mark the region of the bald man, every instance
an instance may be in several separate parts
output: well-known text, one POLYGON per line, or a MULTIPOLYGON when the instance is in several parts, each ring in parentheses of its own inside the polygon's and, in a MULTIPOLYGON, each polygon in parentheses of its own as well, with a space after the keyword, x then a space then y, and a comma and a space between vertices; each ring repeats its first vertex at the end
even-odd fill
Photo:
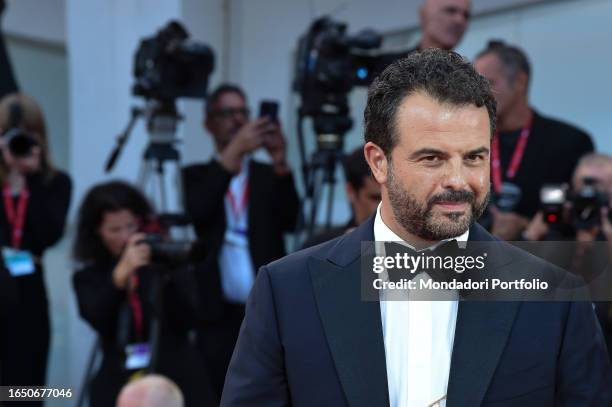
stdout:
POLYGON ((123 388, 118 397, 116 407, 184 407, 184 402, 182 394, 177 385, 169 379, 160 375, 147 375, 128 384, 123 388))
POLYGON ((420 25, 422 34, 419 42, 415 47, 405 50, 386 53, 373 57, 377 61, 372 63, 374 67, 374 77, 384 70, 385 68, 396 60, 405 57, 415 51, 421 51, 428 48, 438 48, 446 50, 453 50, 461 40, 468 26, 471 15, 471 7, 470 0, 425 0, 419 8, 419 13, 420 25))
POLYGON ((420 23, 422 32, 422 37, 417 49, 422 50, 428 48, 439 48, 447 50, 451 50, 455 48, 461 40, 468 26, 470 18, 471 8, 469 0, 425 0, 419 10, 420 23))

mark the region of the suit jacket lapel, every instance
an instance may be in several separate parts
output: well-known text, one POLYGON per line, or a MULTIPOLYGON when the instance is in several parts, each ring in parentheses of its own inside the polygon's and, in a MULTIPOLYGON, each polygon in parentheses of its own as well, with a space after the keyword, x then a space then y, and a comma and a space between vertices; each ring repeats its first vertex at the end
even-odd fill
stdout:
POLYGON ((373 241, 373 217, 354 231, 340 240, 330 251, 326 259, 310 258, 309 266, 315 298, 329 347, 345 394, 350 406, 358 407, 389 406, 384 344, 379 301, 366 302, 361 300, 361 241, 373 241))
MULTIPOLYGON (((482 402, 505 346, 515 318, 520 306, 520 302, 488 301, 461 301, 459 305, 448 386, 448 405, 455 407, 466 407, 479 406, 482 402)), ((476 224, 470 229, 469 241, 496 241, 483 228, 476 224)), ((501 264, 507 263, 507 259, 499 259, 501 264)))
MULTIPOLYGON (((342 385, 350 406, 389 406, 385 352, 379 301, 366 302, 361 300, 361 265, 360 258, 362 241, 373 241, 373 217, 341 240, 331 249, 327 259, 310 258, 309 266, 316 302, 333 359, 342 385)), ((454 407, 470 407, 480 405, 499 361, 520 304, 516 302, 477 302, 461 301, 459 305, 448 388, 448 404, 454 407)), ((470 241, 494 241, 493 237, 477 224, 470 229, 470 241)), ((508 259, 501 259, 500 265, 506 263, 508 259)))

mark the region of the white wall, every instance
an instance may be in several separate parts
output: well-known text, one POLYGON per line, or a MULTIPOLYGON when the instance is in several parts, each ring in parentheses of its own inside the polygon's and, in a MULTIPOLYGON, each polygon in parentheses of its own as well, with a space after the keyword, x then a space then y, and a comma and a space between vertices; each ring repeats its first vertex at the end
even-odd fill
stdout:
POLYGON ((45 116, 50 151, 54 165, 63 170, 67 170, 69 166, 69 142, 68 125, 69 121, 68 102, 68 78, 67 61, 65 50, 58 46, 51 46, 47 43, 24 40, 20 37, 6 36, 6 43, 8 52, 20 91, 31 96, 40 104, 45 116), (45 69, 41 70, 42 65, 45 69))
POLYGON ((6 7, 3 24, 4 31, 10 35, 22 37, 31 40, 51 43, 57 45, 64 46, 66 38, 65 0, 6 0, 6 7))
MULTIPOLYGON (((215 53, 215 67, 209 82, 209 90, 222 80, 223 73, 225 69, 223 52, 224 36, 224 0, 208 0, 204 1, 196 0, 183 0, 182 5, 182 14, 184 22, 194 38, 207 44, 212 47, 215 53)), ((187 100, 180 103, 180 108, 186 117, 182 131, 184 138, 182 161, 186 164, 208 160, 214 148, 211 139, 204 131, 202 125, 204 101, 187 100)))

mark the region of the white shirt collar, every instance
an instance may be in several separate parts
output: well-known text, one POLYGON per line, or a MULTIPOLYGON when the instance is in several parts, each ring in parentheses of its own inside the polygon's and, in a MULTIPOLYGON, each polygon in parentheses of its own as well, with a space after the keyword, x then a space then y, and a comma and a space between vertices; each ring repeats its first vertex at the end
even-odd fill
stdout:
MULTIPOLYGON (((400 237, 391 230, 384 222, 381 216, 381 211, 382 201, 378 206, 374 222, 374 235, 375 241, 380 242, 389 242, 393 241, 398 242, 402 242, 408 246, 412 249, 415 250, 410 244, 406 242, 400 237)), ((440 244, 446 241, 450 240, 455 239, 459 242, 467 242, 469 235, 469 229, 458 237, 446 239, 435 244, 428 249, 433 249, 440 244)))

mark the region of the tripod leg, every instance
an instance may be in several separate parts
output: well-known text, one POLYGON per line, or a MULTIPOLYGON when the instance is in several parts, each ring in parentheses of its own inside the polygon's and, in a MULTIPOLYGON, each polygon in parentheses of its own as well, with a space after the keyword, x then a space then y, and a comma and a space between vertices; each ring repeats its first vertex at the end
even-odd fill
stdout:
POLYGON ((335 188, 335 183, 330 183, 332 184, 328 184, 327 208, 327 214, 326 218, 325 229, 328 230, 331 228, 331 223, 333 208, 333 204, 335 188))
POLYGON ((313 190, 311 202, 311 206, 310 221, 308 227, 308 232, 307 237, 309 238, 313 236, 315 227, 321 190, 323 185, 318 179, 316 172, 314 172, 311 174, 313 185, 313 190))
POLYGON ((138 178, 138 185, 143 193, 145 193, 150 171, 149 164, 150 163, 146 160, 142 161, 140 166, 138 178))
POLYGON ((165 179, 163 167, 163 163, 159 163, 157 175, 158 177, 160 197, 160 210, 163 214, 168 211, 168 207, 166 193, 165 179))

